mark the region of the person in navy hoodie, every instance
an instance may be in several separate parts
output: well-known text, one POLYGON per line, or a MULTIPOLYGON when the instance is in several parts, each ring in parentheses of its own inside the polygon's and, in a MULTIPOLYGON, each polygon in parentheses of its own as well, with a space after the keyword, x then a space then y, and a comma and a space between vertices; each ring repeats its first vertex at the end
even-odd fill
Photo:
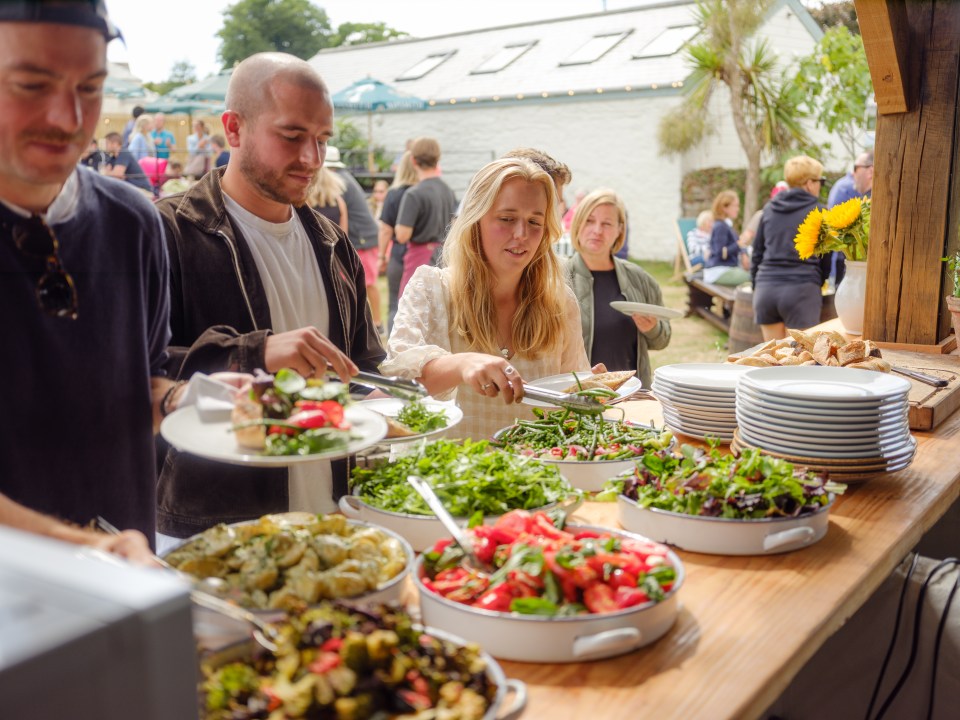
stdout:
POLYGON ((735 286, 750 280, 750 274, 741 266, 747 261, 747 256, 740 246, 737 232, 733 227, 733 221, 738 217, 740 209, 740 199, 734 190, 724 190, 718 194, 713 203, 712 209, 715 220, 711 234, 709 257, 705 261, 704 281, 715 284, 735 286))

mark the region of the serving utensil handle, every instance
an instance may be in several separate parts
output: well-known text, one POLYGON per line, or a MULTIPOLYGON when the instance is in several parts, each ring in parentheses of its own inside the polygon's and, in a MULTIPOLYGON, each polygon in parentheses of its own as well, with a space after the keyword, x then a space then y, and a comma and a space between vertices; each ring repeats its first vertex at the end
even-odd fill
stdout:
POLYGON ((948 381, 922 372, 897 366, 892 366, 892 370, 897 373, 930 385, 936 387, 947 387, 948 381))

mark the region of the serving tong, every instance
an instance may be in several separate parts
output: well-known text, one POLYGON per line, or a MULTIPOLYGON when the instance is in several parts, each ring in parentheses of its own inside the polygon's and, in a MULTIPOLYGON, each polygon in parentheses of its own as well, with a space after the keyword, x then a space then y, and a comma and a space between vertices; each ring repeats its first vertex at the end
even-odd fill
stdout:
MULTIPOLYGON (((278 644, 274 641, 279 639, 279 633, 273 625, 250 611, 202 589, 205 586, 212 589, 220 588, 224 583, 218 578, 199 579, 177 569, 154 553, 152 558, 158 565, 182 578, 190 584, 192 588, 190 593, 191 601, 197 605, 214 611, 233 619, 250 624, 254 627, 252 634, 257 643, 271 652, 278 652, 278 644)), ((111 535, 120 535, 121 531, 103 517, 97 516, 97 524, 100 529, 111 535)))
POLYGON ((576 393, 564 393, 530 385, 524 383, 523 388, 524 396, 533 400, 581 412, 600 414, 604 412, 607 406, 592 398, 583 396, 576 393))
MULTIPOLYGON (((383 376, 373 373, 361 371, 351 378, 351 383, 383 390, 390 395, 406 401, 422 398, 428 396, 428 391, 422 384, 415 380, 408 380, 393 376, 383 376)), ((336 376, 336 373, 328 367, 326 374, 336 376)))

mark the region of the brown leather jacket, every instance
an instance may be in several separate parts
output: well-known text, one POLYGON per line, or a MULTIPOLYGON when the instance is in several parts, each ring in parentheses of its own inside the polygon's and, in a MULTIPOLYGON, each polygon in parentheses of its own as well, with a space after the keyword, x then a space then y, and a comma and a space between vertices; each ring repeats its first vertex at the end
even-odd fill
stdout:
MULTIPOLYGON (((189 191, 162 199, 156 206, 163 220, 170 261, 171 318, 169 376, 184 379, 196 372, 234 371, 249 372, 264 367, 264 349, 271 325, 269 307, 256 264, 243 237, 232 224, 224 206, 221 185, 222 169, 209 172, 189 191)), ((169 449, 164 459, 158 486, 158 531, 184 538, 220 522, 235 522, 289 509, 286 469, 249 468, 203 460, 169 449)), ((330 339, 363 370, 375 372, 385 355, 368 307, 361 263, 353 247, 340 228, 305 206, 296 210, 313 243, 330 310, 330 339)), ((346 493, 347 462, 334 462, 334 496, 346 493)))

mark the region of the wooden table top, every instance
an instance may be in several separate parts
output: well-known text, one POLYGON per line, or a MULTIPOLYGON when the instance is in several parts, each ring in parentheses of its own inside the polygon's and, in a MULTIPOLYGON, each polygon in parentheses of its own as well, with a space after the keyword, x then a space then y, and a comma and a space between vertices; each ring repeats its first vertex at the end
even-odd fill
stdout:
MULTIPOLYGON (((956 413, 932 433, 915 433, 919 450, 910 468, 850 487, 832 508, 827 536, 809 548, 781 555, 753 557, 721 557, 678 551, 686 570, 686 581, 680 592, 681 609, 676 624, 667 635, 646 648, 609 660, 572 664, 501 663, 508 676, 526 681, 530 695, 525 718, 624 720, 642 717, 693 719, 759 718, 824 641, 845 623, 951 505, 960 491, 960 413, 956 413)), ((617 528, 617 504, 587 503, 574 517, 617 528)), ((660 416, 657 402, 626 403, 628 416, 642 421, 660 416)))

